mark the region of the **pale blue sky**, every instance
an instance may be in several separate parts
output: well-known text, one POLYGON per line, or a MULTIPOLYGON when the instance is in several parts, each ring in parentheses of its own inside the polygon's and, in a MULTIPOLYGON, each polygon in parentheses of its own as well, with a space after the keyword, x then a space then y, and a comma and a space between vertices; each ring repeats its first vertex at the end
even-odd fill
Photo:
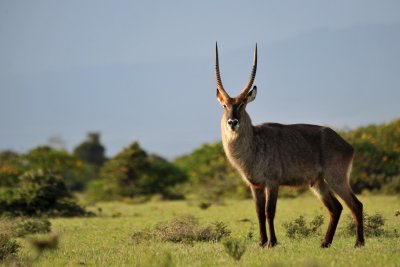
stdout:
POLYGON ((252 51, 256 41, 259 45, 259 68, 256 80, 259 90, 258 99, 247 108, 255 123, 270 121, 289 123, 303 122, 343 127, 353 127, 370 123, 385 122, 399 116, 400 80, 400 1, 65 1, 14 1, 0 0, 0 150, 9 149, 24 151, 46 142, 50 136, 62 136, 69 151, 85 138, 87 131, 99 131, 110 157, 134 140, 138 140, 145 149, 170 158, 189 152, 202 143, 219 140, 219 123, 221 111, 215 98, 215 87, 213 75, 213 50, 215 41, 219 41, 222 78, 228 92, 237 93, 245 83, 251 67, 252 51))

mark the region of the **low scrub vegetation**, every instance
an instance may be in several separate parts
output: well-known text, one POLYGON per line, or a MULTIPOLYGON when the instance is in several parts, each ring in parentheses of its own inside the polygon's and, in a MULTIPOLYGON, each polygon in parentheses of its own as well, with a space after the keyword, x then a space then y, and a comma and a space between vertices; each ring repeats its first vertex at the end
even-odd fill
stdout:
POLYGON ((14 255, 17 253, 20 246, 16 241, 10 238, 11 237, 5 234, 0 234, 0 260, 2 260, 6 259, 6 258, 14 255))
POLYGON ((184 243, 199 242, 197 241, 207 242, 205 241, 214 242, 219 242, 222 238, 230 235, 230 231, 223 222, 217 222, 207 225, 200 225, 197 218, 193 216, 183 216, 169 221, 156 224, 154 228, 136 232, 133 233, 132 238, 133 242, 137 244, 145 240, 157 240, 163 242, 184 243))
POLYGON ((2 217, 0 220, 0 234, 6 235, 12 237, 23 237, 30 234, 45 233, 49 233, 51 230, 51 224, 49 220, 45 218, 38 218, 18 217, 14 218, 8 217, 2 217))
POLYGON ((35 171, 29 171, 19 176, 15 186, 0 191, 0 214, 14 216, 41 216, 45 215, 50 216, 82 216, 88 214, 83 208, 74 202, 63 180, 58 176, 51 173, 51 172, 40 169, 35 171))
POLYGON ((51 230, 51 224, 49 220, 44 218, 23 218, 21 219, 17 219, 14 223, 13 231, 13 235, 17 237, 21 237, 25 236, 29 234, 44 233, 49 233, 51 230))
MULTIPOLYGON (((385 233, 384 227, 385 223, 385 218, 379 213, 378 213, 371 215, 364 213, 364 232, 366 237, 378 237, 384 235, 385 233)), ((351 216, 348 217, 348 222, 346 226, 345 231, 347 235, 354 235, 355 231, 355 223, 351 216)))
POLYGON ((232 257, 235 261, 239 261, 245 252, 246 250, 246 245, 244 241, 239 239, 235 239, 231 238, 232 239, 228 239, 223 242, 224 247, 227 254, 232 257))
POLYGON ((323 223, 323 216, 321 215, 316 215, 313 220, 308 224, 303 216, 300 216, 291 222, 287 222, 283 224, 284 229, 285 227, 286 232, 286 236, 292 239, 299 239, 308 237, 315 234, 318 234, 321 226, 323 223))

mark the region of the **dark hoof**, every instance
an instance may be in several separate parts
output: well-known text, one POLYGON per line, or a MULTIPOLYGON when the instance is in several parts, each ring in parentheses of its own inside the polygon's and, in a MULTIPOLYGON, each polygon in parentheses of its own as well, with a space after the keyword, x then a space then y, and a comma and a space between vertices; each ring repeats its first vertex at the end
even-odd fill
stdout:
POLYGON ((327 241, 322 241, 321 246, 321 248, 329 248, 331 245, 331 243, 327 241))
POLYGON ((264 241, 261 241, 259 242, 259 246, 262 248, 266 247, 268 244, 268 240, 264 241))
POLYGON ((365 246, 365 242, 363 241, 357 240, 355 246, 353 247, 358 248, 360 248, 364 246, 365 246))
POLYGON ((269 248, 272 248, 276 246, 277 245, 277 241, 276 240, 274 241, 270 240, 267 244, 268 249, 269 248))

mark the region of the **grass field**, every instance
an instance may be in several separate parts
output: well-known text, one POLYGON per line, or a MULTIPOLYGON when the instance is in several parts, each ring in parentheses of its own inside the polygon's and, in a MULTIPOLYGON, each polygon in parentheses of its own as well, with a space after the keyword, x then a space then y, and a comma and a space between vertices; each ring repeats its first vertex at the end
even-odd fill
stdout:
MULTIPOLYGON (((346 236, 343 230, 348 220, 349 211, 346 207, 340 221, 338 230, 331 248, 322 250, 319 245, 327 226, 328 216, 322 204, 312 195, 306 195, 298 198, 288 199, 279 199, 276 217, 276 228, 278 239, 278 246, 272 249, 258 247, 258 230, 254 206, 252 200, 228 201, 223 205, 213 206, 205 210, 183 201, 173 202, 152 202, 144 204, 106 203, 90 208, 95 212, 100 206, 102 210, 100 216, 89 218, 57 218, 51 220, 53 233, 58 233, 60 237, 59 249, 46 251, 34 262, 33 266, 229 266, 390 266, 400 266, 400 238, 393 235, 366 239, 366 246, 361 249, 353 249, 355 238, 346 236), (225 222, 232 232, 230 236, 245 239, 249 232, 253 232, 254 238, 246 241, 246 251, 240 261, 236 261, 227 254, 222 243, 196 242, 191 244, 148 241, 134 244, 131 239, 133 232, 153 226, 158 222, 189 214, 198 217, 201 224, 219 221, 225 222), (287 238, 282 223, 291 221, 301 215, 310 220, 319 214, 324 214, 324 224, 320 235, 297 240, 287 238)), ((381 213, 386 220, 384 228, 388 232, 400 231, 400 216, 395 216, 396 211, 400 209, 400 198, 391 196, 361 196, 360 200, 364 203, 365 211, 370 214, 381 213)), ((26 239, 19 239, 22 246, 18 256, 22 263, 27 262, 35 256, 26 239)))

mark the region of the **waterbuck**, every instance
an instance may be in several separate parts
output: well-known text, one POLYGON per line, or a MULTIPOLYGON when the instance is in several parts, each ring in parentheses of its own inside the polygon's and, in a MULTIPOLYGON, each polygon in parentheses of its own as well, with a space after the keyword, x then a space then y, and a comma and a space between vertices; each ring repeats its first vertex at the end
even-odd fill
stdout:
POLYGON ((255 49, 253 65, 249 81, 239 95, 234 98, 230 97, 223 87, 219 70, 218 47, 216 43, 215 56, 215 75, 217 87, 216 96, 224 111, 221 122, 222 143, 228 160, 240 174, 246 184, 250 186, 255 203, 259 224, 260 246, 274 247, 277 243, 274 227, 274 221, 279 185, 286 185, 292 186, 301 185, 309 185, 329 211, 330 217, 329 226, 320 247, 326 248, 331 245, 343 207, 334 195, 341 197, 351 211, 356 223, 356 247, 364 246, 363 221, 363 205, 353 193, 349 184, 349 178, 354 153, 352 147, 334 131, 328 127, 306 124, 285 125, 276 123, 269 123, 253 126, 250 118, 246 110, 246 105, 256 98, 257 87, 253 85, 257 68, 257 44, 255 49), (268 240, 266 229, 266 220, 268 220, 270 239, 268 240))

